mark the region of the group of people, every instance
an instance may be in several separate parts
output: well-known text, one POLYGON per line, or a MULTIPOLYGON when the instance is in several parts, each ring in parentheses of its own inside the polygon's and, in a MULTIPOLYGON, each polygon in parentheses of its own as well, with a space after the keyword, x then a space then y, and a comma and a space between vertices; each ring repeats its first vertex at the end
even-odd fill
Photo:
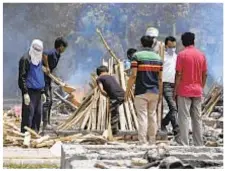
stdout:
POLYGON ((21 90, 22 94, 22 112, 21 131, 22 133, 26 132, 24 127, 26 126, 35 130, 38 134, 40 130, 41 119, 43 121, 42 134, 44 134, 49 124, 50 126, 50 117, 52 102, 51 80, 47 75, 52 72, 56 67, 60 59, 61 53, 63 53, 67 45, 67 41, 62 37, 58 37, 55 41, 54 48, 50 50, 44 50, 43 42, 37 38, 33 40, 29 49, 21 58, 19 62, 19 72, 18 85, 21 90), (42 68, 44 65, 46 69, 46 73, 44 73, 42 68))
MULTIPOLYGON (((140 144, 154 145, 156 142, 156 136, 160 127, 162 131, 167 132, 167 125, 171 123, 174 135, 178 143, 182 145, 189 145, 189 117, 191 118, 193 139, 194 145, 199 146, 203 145, 202 125, 201 114, 201 99, 207 76, 207 64, 205 55, 194 46, 195 42, 195 37, 194 33, 188 32, 182 33, 181 40, 184 48, 176 55, 176 38, 171 36, 166 37, 164 44, 156 39, 159 33, 156 28, 151 27, 147 29, 146 34, 140 38, 141 47, 136 49, 132 48, 128 49, 127 56, 130 62, 130 68, 129 77, 126 90, 122 88, 113 76, 109 75, 107 66, 99 66, 96 71, 98 76, 97 80, 97 84, 101 93, 110 99, 111 122, 113 135, 117 135, 119 128, 119 106, 125 102, 129 97, 130 91, 134 91, 135 98, 134 103, 136 109, 138 122, 138 138, 140 144), (164 96, 170 110, 161 121, 161 126, 156 123, 156 111, 164 96)), ((22 93, 22 112, 21 133, 25 132, 24 126, 32 128, 39 134, 41 121, 43 121, 42 134, 44 134, 46 129, 50 123, 50 119, 52 100, 51 80, 48 75, 56 68, 62 54, 68 45, 66 40, 62 37, 58 37, 55 41, 54 48, 50 50, 44 50, 43 42, 38 39, 33 40, 29 50, 22 57, 19 62, 19 76, 18 83, 22 93), (46 73, 43 72, 43 65, 46 69, 46 73)))
POLYGON ((189 144, 189 118, 191 118, 192 127, 193 141, 195 146, 203 146, 203 141, 201 112, 201 101, 204 87, 206 82, 207 74, 207 64, 205 55, 195 47, 195 34, 190 32, 186 32, 182 34, 181 39, 184 49, 179 52, 177 56, 176 51, 176 38, 172 36, 166 37, 164 45, 159 41, 157 39, 159 33, 156 28, 151 27, 147 29, 146 34, 140 38, 142 47, 137 49, 133 48, 128 49, 127 56, 131 63, 130 68, 129 77, 126 90, 122 89, 114 77, 108 74, 108 68, 105 66, 98 67, 96 72, 98 76, 97 81, 98 86, 102 94, 110 98, 110 104, 112 131, 114 135, 118 132, 119 114, 119 106, 129 98, 130 89, 132 92, 134 84, 135 84, 134 92, 135 98, 134 104, 136 109, 138 122, 138 139, 140 144, 155 145, 157 133, 161 127, 161 131, 167 132, 167 125, 171 123, 176 141, 181 145, 188 146, 189 144), (161 121, 161 125, 157 125, 156 118, 156 111, 164 96, 169 108, 169 111, 161 121), (165 45, 163 49, 164 53, 160 53, 165 45))

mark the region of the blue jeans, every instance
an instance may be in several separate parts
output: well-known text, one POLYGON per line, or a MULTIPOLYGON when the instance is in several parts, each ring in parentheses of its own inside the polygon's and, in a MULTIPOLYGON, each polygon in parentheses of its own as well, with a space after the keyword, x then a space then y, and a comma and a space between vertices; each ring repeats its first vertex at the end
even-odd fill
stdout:
POLYGON ((173 99, 174 84, 173 83, 163 82, 163 95, 168 105, 169 109, 169 111, 165 117, 163 118, 162 123, 162 127, 164 127, 170 123, 168 122, 171 122, 173 129, 173 130, 178 127, 178 125, 176 117, 177 111, 177 107, 176 103, 173 99))

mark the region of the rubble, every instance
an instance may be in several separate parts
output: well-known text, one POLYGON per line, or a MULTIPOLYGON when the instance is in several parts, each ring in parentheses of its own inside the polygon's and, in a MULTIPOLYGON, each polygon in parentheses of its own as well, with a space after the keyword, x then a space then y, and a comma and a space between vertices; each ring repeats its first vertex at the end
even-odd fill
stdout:
POLYGON ((160 146, 154 147, 131 145, 126 144, 120 145, 102 145, 94 146, 86 145, 80 146, 69 144, 63 144, 62 147, 61 168, 65 169, 82 168, 93 168, 98 167, 111 168, 134 168, 138 169, 149 168, 201 168, 209 168, 213 166, 219 167, 223 167, 223 148, 219 147, 212 148, 208 147, 192 147, 178 146, 174 147, 168 146, 167 148, 160 146), (155 151, 159 151, 160 157, 156 157, 152 161, 152 155, 157 152, 155 151), (76 148, 82 149, 83 152, 76 153, 76 148), (145 159, 146 154, 150 155, 150 161, 145 159), (89 165, 82 165, 77 163, 85 163, 86 160, 89 165), (202 164, 209 162, 205 166, 202 164))

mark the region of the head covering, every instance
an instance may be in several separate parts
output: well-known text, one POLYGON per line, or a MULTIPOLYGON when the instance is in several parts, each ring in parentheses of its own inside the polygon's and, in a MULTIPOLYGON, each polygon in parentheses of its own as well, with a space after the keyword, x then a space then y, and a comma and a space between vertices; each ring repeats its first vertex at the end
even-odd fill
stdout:
POLYGON ((159 33, 158 29, 157 29, 153 27, 148 27, 150 28, 147 28, 145 35, 148 36, 154 37, 158 37, 159 33))
POLYGON ((31 56, 31 60, 32 64, 37 65, 41 62, 42 58, 43 48, 43 43, 42 41, 38 39, 34 39, 32 42, 32 43, 29 50, 29 55, 31 56))

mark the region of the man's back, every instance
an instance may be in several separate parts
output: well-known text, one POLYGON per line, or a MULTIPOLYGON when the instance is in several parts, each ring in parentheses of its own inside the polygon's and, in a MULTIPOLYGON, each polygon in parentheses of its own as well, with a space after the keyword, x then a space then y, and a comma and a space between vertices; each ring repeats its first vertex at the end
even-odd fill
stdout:
POLYGON ((151 49, 147 49, 138 52, 134 54, 134 56, 132 60, 132 67, 137 67, 136 87, 135 88, 135 95, 144 94, 148 92, 154 93, 158 93, 158 87, 159 87, 158 83, 158 79, 159 73, 162 69, 162 63, 161 59, 159 55, 151 51, 149 50, 151 49))
POLYGON ((113 76, 109 75, 102 75, 98 77, 97 82, 98 83, 102 83, 104 89, 110 98, 111 99, 117 99, 119 97, 124 97, 125 93, 123 89, 121 88, 119 84, 113 76))
POLYGON ((179 53, 177 59, 176 70, 182 73, 182 75, 180 83, 178 88, 178 92, 177 92, 179 96, 190 97, 200 97, 202 94, 202 73, 207 70, 206 61, 204 54, 198 50, 198 49, 193 46, 189 46, 179 53))

